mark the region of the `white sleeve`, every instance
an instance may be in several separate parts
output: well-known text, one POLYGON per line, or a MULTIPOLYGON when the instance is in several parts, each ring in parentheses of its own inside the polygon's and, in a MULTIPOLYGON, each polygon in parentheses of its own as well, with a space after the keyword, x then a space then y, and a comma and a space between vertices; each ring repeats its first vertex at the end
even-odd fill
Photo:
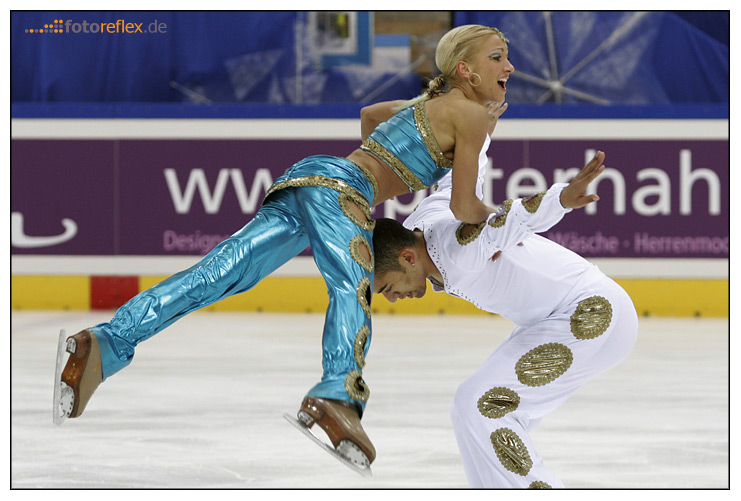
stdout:
POLYGON ((500 210, 493 214, 484 222, 474 225, 461 223, 456 232, 456 238, 459 245, 466 245, 473 244, 485 257, 499 250, 504 250, 521 242, 531 234, 543 232, 549 229, 560 221, 564 215, 572 210, 564 208, 560 202, 560 193, 567 184, 563 183, 553 184, 549 190, 524 198, 505 201, 500 210))

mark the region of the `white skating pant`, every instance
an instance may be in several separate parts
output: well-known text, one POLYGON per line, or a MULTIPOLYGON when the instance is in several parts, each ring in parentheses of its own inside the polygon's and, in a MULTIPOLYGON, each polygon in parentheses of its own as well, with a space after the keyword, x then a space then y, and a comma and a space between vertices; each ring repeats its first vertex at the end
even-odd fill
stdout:
POLYGON ((637 316, 632 302, 626 292, 609 278, 603 276, 582 289, 576 297, 549 317, 530 327, 517 327, 489 357, 475 374, 458 388, 451 409, 452 421, 469 486, 473 488, 557 488, 565 486, 544 464, 537 452, 529 434, 543 417, 553 411, 589 380, 616 365, 630 354, 637 336, 637 316))

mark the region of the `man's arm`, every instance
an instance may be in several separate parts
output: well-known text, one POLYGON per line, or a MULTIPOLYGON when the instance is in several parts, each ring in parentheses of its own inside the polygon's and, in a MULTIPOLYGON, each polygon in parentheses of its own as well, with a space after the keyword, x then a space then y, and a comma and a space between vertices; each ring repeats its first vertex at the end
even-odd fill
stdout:
POLYGON ((505 201, 500 209, 480 224, 469 224, 457 221, 450 210, 446 208, 451 190, 441 190, 434 193, 420 203, 404 224, 408 228, 420 222, 434 222, 439 231, 449 232, 448 240, 453 245, 463 246, 473 261, 481 263, 489 260, 499 252, 521 243, 531 234, 544 232, 559 222, 563 216, 574 208, 582 207, 597 200, 597 195, 585 195, 586 186, 604 170, 602 163, 605 154, 599 152, 569 184, 561 183, 553 185, 549 190, 528 197, 505 201))
POLYGON ((568 185, 564 183, 554 184, 549 190, 516 200, 505 201, 501 209, 490 217, 483 226, 479 225, 475 229, 461 228, 460 233, 472 235, 474 231, 480 234, 481 242, 478 243, 487 249, 483 252, 489 255, 494 252, 506 249, 521 242, 531 234, 544 232, 559 222, 566 213, 576 208, 581 208, 590 203, 596 202, 599 198, 596 194, 586 195, 586 187, 604 171, 604 153, 600 151, 593 157, 568 185))

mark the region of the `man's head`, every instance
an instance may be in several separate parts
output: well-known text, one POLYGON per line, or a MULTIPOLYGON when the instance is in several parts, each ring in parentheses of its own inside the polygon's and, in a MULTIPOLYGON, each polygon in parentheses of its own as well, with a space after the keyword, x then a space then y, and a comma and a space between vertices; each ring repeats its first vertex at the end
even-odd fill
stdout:
POLYGON ((373 237, 374 257, 375 265, 374 292, 382 294, 391 302, 408 297, 420 298, 425 295, 427 283, 426 279, 429 269, 427 252, 422 234, 418 231, 414 232, 405 228, 396 220, 385 218, 375 219, 375 227, 373 237))

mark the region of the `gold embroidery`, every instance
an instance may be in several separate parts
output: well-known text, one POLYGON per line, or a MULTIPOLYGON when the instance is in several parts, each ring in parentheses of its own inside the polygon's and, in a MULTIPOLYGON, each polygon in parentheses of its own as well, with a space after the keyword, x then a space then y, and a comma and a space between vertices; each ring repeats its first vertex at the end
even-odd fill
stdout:
POLYGON ((345 379, 345 388, 349 396, 354 399, 359 401, 366 402, 369 397, 370 391, 364 381, 360 372, 356 370, 352 370, 345 379))
POLYGON ((532 467, 532 461, 525 445, 515 432, 508 428, 501 428, 490 434, 490 440, 501 463, 506 469, 514 473, 522 476, 526 476, 532 467))
POLYGON ((420 102, 415 106, 413 111, 415 124, 420 135, 429 153, 439 167, 446 168, 451 168, 453 165, 453 161, 445 157, 434 135, 425 110, 424 102, 420 102))
POLYGON ((515 391, 502 387, 494 387, 485 393, 478 401, 477 405, 480 412, 483 416, 493 419, 500 418, 508 413, 517 409, 520 401, 520 397, 515 391))
POLYGON ((356 262, 368 272, 372 273, 374 268, 374 257, 370 245, 365 237, 361 235, 355 235, 351 240, 349 246, 351 256, 356 262), (360 245, 364 245, 366 248, 370 257, 369 261, 365 259, 359 248, 360 245))
POLYGON ((509 212, 512 206, 513 202, 512 200, 505 200, 502 206, 496 214, 496 217, 490 219, 488 223, 491 227, 498 228, 504 226, 509 212))
POLYGON ((370 279, 367 277, 363 277, 360 282, 357 289, 357 299, 369 319, 371 316, 371 311, 369 302, 368 298, 370 297, 369 292, 371 285, 370 279))
POLYGON ((547 483, 543 481, 534 481, 529 485, 528 489, 552 489, 552 486, 551 486, 547 483))
POLYGON ((370 208, 369 203, 362 194, 343 181, 336 179, 315 175, 287 179, 273 185, 268 191, 265 196, 265 200, 273 193, 284 188, 297 187, 308 187, 308 186, 329 188, 345 195, 357 203, 362 210, 368 214, 370 220, 370 208))
POLYGON ((531 350, 520 358, 516 364, 515 368, 519 381, 526 385, 534 387, 542 386, 551 382, 561 376, 570 366, 573 360, 573 356, 571 350, 564 345, 556 343, 549 343, 537 347, 531 350))
POLYGON ((474 241, 480 234, 484 227, 486 223, 482 222, 476 225, 467 223, 463 223, 457 228, 456 233, 456 238, 459 244, 463 246, 468 244, 474 241))
POLYGON ((546 192, 541 192, 536 194, 535 194, 523 199, 522 204, 526 210, 530 213, 535 213, 538 209, 546 192))
POLYGON ((354 343, 354 357, 357 364, 360 369, 364 368, 365 362, 364 356, 365 352, 365 346, 367 342, 368 337, 370 333, 370 328, 366 325, 362 326, 356 335, 354 343))
POLYGON ((374 200, 378 198, 379 190, 379 186, 377 181, 375 177, 367 168, 360 164, 354 162, 348 159, 346 159, 361 170, 361 171, 371 184, 373 189, 374 195, 374 200))
POLYGON ((341 192, 338 196, 339 205, 346 216, 357 225, 364 230, 371 231, 375 228, 375 221, 371 219, 369 207, 362 196, 359 197, 349 192, 341 192), (364 220, 360 218, 353 212, 349 205, 351 201, 356 204, 363 212, 367 219, 364 220))
POLYGON ((612 309, 608 300, 600 296, 593 296, 582 301, 578 304, 575 311, 570 317, 571 323, 571 330, 575 337, 579 339, 592 339, 597 337, 604 333, 611 323, 612 309))
POLYGON ((367 137, 361 145, 361 149, 371 152, 391 167, 407 186, 413 191, 419 191, 428 187, 399 159, 379 143, 367 137))

